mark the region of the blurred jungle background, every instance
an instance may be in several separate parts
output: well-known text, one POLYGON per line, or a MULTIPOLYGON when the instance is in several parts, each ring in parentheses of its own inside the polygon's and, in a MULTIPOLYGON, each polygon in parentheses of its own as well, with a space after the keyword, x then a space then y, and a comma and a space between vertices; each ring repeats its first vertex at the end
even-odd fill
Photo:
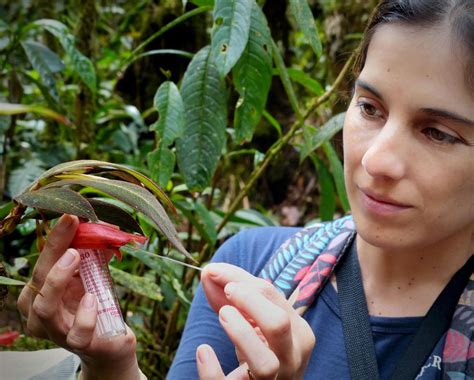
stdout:
MULTIPOLYGON (((97 0, 0 0, 0 220, 12 209, 13 199, 47 169, 68 160, 93 159, 127 165, 152 178, 165 190, 178 211, 170 215, 188 251, 203 265, 225 239, 243 229, 271 225, 301 226, 338 217, 350 211, 343 185, 341 139, 343 115, 351 89, 351 61, 375 1, 371 0, 151 0, 127 1, 97 0)), ((124 255, 123 262, 110 262, 125 319, 137 335, 139 364, 148 378, 163 379, 173 359, 198 279, 197 272, 153 256, 124 255)), ((38 255, 34 219, 26 219, 11 233, 0 238, 0 275, 27 282, 38 255)), ((27 337, 15 303, 21 286, 0 286, 0 349, 31 350, 54 346, 50 342, 27 337)), ((134 214, 143 231, 150 237, 146 250, 184 259, 156 234, 144 216, 134 214)), ((95 192, 84 187, 81 192, 95 192)))

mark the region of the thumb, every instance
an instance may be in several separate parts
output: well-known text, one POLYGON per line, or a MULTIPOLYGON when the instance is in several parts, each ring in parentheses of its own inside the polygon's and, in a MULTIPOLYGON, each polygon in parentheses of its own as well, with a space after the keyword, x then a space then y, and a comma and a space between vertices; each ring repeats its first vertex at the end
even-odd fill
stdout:
POLYGON ((214 351, 210 346, 206 344, 202 344, 197 348, 196 355, 196 359, 199 376, 199 380, 224 380, 225 376, 223 372, 217 357, 214 351))

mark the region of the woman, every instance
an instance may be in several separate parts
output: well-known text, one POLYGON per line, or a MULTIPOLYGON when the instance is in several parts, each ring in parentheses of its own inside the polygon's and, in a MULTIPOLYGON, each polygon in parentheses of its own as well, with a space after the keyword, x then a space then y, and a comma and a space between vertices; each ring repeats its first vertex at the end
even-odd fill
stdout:
MULTIPOLYGON (((461 378, 474 376, 474 348, 469 321, 473 320, 471 280, 474 246, 474 69, 474 4, 472 0, 385 0, 380 4, 367 32, 355 71, 357 77, 352 100, 347 110, 344 128, 344 156, 346 185, 353 216, 319 228, 304 231, 288 228, 257 229, 239 234, 224 244, 203 272, 178 352, 168 377, 172 379, 304 379, 390 378, 395 373, 396 378, 461 378), (453 355, 451 337, 458 343, 453 355), (279 265, 287 259, 292 265, 279 265)), ((48 243, 35 268, 32 283, 42 289, 43 297, 35 297, 27 287, 20 296, 19 308, 28 319, 28 327, 34 335, 45 336, 80 355, 83 362, 83 378, 139 379, 133 333, 117 341, 101 342, 93 337, 97 300, 84 296, 78 308, 71 300, 70 276, 78 266, 78 253, 66 249, 77 224, 74 218, 64 217, 48 238, 48 243)))

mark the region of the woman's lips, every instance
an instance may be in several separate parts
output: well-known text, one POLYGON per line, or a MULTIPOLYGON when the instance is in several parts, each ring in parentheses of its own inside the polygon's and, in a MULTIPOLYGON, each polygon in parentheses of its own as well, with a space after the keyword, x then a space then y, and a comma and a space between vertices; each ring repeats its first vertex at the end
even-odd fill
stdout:
POLYGON ((404 204, 385 196, 375 195, 374 193, 364 189, 359 189, 363 206, 369 211, 376 214, 385 215, 392 215, 399 212, 412 208, 410 205, 404 204))

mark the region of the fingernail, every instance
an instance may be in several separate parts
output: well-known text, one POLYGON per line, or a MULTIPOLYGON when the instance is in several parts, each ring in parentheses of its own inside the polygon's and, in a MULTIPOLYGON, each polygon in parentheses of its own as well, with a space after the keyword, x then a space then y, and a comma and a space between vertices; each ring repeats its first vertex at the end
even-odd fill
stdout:
POLYGON ((201 364, 205 364, 208 360, 210 356, 210 351, 209 346, 206 345, 202 345, 198 347, 197 353, 198 359, 201 364))
POLYGON ((69 249, 68 249, 59 260, 58 263, 59 266, 63 268, 65 268, 69 266, 73 263, 74 260, 76 255, 76 251, 69 249))
POLYGON ((90 309, 94 307, 95 303, 95 299, 96 299, 95 295, 94 295, 90 293, 86 293, 84 296, 83 300, 83 304, 85 308, 90 309))
POLYGON ((70 216, 70 215, 66 214, 61 217, 59 225, 62 230, 67 230, 72 224, 74 219, 70 216))
POLYGON ((231 313, 231 306, 227 305, 222 307, 221 308, 219 311, 219 317, 222 323, 228 323, 228 318, 230 317, 229 313, 231 313))
POLYGON ((224 287, 224 291, 227 297, 230 297, 235 290, 237 285, 236 284, 235 282, 230 282, 224 287))

